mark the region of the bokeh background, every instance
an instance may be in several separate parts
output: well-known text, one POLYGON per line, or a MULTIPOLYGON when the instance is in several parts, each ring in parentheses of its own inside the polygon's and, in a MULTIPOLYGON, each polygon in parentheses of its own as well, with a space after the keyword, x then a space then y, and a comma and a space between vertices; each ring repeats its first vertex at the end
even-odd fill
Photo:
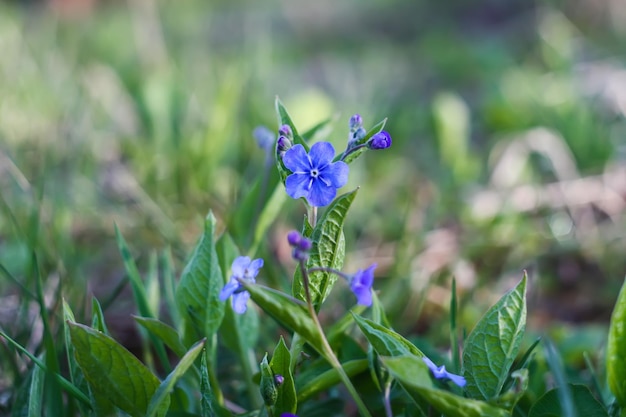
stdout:
MULTIPOLYGON (((601 356, 609 317, 626 272, 626 6, 623 0, 449 0, 445 1, 407 0, 129 1, 52 0, 0 2, 0 327, 33 350, 41 343, 37 306, 28 296, 34 289, 35 264, 44 278, 50 307, 57 312, 63 296, 78 313, 88 313, 92 293, 102 301, 113 335, 133 350, 137 341, 131 314, 135 312, 114 235, 114 223, 119 226, 145 274, 159 270, 161 255, 170 249, 178 273, 201 232, 202 218, 212 209, 223 228, 265 168, 265 158, 251 134, 258 124, 277 129, 273 100, 279 95, 301 131, 331 117, 335 149, 345 146, 349 116, 360 112, 369 128, 384 117, 394 141, 392 149, 368 153, 352 165, 348 188, 362 187, 346 224, 348 272, 378 261, 376 285, 396 330, 444 346, 449 339, 448 320, 451 280, 457 279, 461 324, 468 332, 484 311, 527 272, 530 278, 529 301, 530 334, 551 334, 570 367, 581 363, 583 350, 601 356)), ((292 268, 284 235, 302 222, 303 208, 297 201, 288 201, 262 248, 268 284, 286 289, 292 268)), ((353 303, 341 290, 334 297, 353 303)), ((327 310, 325 320, 341 313, 327 310)))

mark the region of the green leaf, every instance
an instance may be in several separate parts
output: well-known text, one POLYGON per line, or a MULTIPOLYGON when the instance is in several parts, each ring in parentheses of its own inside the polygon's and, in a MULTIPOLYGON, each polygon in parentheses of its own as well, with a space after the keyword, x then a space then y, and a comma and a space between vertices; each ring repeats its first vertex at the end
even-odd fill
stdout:
POLYGON ((308 145, 299 133, 293 122, 286 109, 278 97, 276 96, 275 105, 278 121, 279 126, 285 125, 289 125, 292 131, 293 135, 293 144, 301 144, 305 149, 308 154, 310 149, 308 145))
POLYGON ((371 346, 375 349, 378 354, 382 356, 398 356, 413 355, 421 359, 424 355, 416 346, 399 334, 394 331, 372 321, 354 314, 354 318, 362 332, 363 332, 371 346))
POLYGON ((466 391, 471 398, 488 400, 498 396, 509 374, 510 369, 518 353, 525 328, 526 318, 526 302, 525 295, 527 278, 525 273, 523 279, 515 288, 506 294, 483 316, 465 342, 465 349, 463 353, 463 373, 467 381, 466 391))
POLYGON ((179 379, 183 376, 192 365, 200 353, 203 351, 206 339, 203 339, 193 346, 189 350, 181 359, 175 368, 160 385, 152 397, 149 404, 147 414, 148 417, 159 416, 164 416, 168 409, 170 400, 169 397, 179 379))
POLYGON ((432 382, 428 368, 421 359, 415 356, 381 357, 382 362, 392 375, 418 404, 422 397, 438 411, 448 417, 506 417, 510 415, 507 411, 490 405, 484 402, 461 397, 447 391, 435 388, 432 382))
POLYGON ((315 125, 302 134, 301 137, 308 143, 314 141, 316 142, 322 140, 326 139, 329 135, 331 131, 330 124, 336 121, 337 117, 330 117, 315 125))
POLYGON ((139 324, 162 341, 179 357, 185 356, 186 349, 180 339, 178 332, 173 328, 167 324, 157 319, 133 316, 133 319, 139 324))
MULTIPOLYGON (((61 387, 67 391, 71 395, 85 404, 91 406, 89 398, 68 380, 64 378, 59 374, 53 374, 56 379, 59 383, 61 387)), ((45 363, 40 360, 4 332, 0 330, 0 336, 4 338, 14 347, 25 355, 39 367, 45 371, 48 371, 45 363)))
MULTIPOLYGON (((100 331, 106 334, 109 334, 104 318, 104 314, 100 304, 96 297, 92 297, 92 328, 100 331)), ((72 317, 70 321, 75 321, 72 317)))
MULTIPOLYGON (((601 403, 594 397, 588 387, 578 384, 568 384, 571 392, 574 405, 575 413, 581 417, 608 417, 608 413, 601 403)), ((529 417, 534 417, 567 416, 562 409, 559 399, 559 392, 560 388, 554 388, 540 397, 530 410, 529 417)))
MULTIPOLYGON (((312 245, 309 258, 306 265, 308 269, 316 267, 332 268, 338 270, 342 268, 345 255, 345 240, 343 232, 343 226, 347 212, 356 196, 358 189, 336 198, 322 216, 314 229, 311 237, 312 245)), ((337 275, 329 272, 316 271, 309 273, 309 286, 311 294, 311 300, 317 311, 329 294, 337 279, 337 275)), ((293 284, 293 295, 300 300, 306 300, 300 268, 297 268, 294 275, 293 284)))
POLYGON ((187 347, 199 339, 205 337, 210 341, 219 327, 224 317, 225 303, 219 300, 219 293, 224 284, 216 252, 214 236, 216 223, 215 217, 209 211, 204 224, 204 233, 196 247, 192 256, 182 273, 180 282, 175 295, 179 311, 185 323, 183 341, 187 347))
POLYGON ((319 353, 324 356, 322 337, 310 316, 306 307, 298 301, 281 292, 255 284, 244 282, 241 283, 251 295, 252 300, 279 323, 288 329, 297 333, 319 353))
POLYGON ((122 346, 107 335, 83 325, 69 322, 72 343, 75 349, 76 359, 92 389, 107 397, 117 407, 134 417, 144 417, 150 400, 159 386, 159 380, 138 359, 122 346))
POLYGON ((274 406, 274 414, 279 416, 283 413, 295 413, 297 408, 297 401, 294 380, 290 366, 291 356, 289 350, 286 346, 282 335, 272 355, 269 365, 274 375, 281 375, 284 379, 283 383, 278 388, 278 394, 276 402, 274 406))
POLYGON ((618 403, 622 409, 626 409, 626 279, 619 293, 611 318, 608 337, 607 352, 607 379, 610 390, 615 396, 618 403))
MULTIPOLYGON (((333 368, 311 379, 307 379, 306 383, 300 388, 298 390, 297 401, 301 403, 305 402, 311 397, 336 385, 341 382, 341 377, 336 369, 333 368)), ((341 364, 345 372, 349 377, 353 377, 363 372, 368 369, 368 359, 358 359, 350 361, 341 364)))
MULTIPOLYGON (((38 417, 42 416, 42 404, 44 396, 44 390, 45 372, 39 367, 35 366, 32 370, 30 387, 29 392, 27 417, 38 417)), ((40 360, 45 359, 40 357, 40 360)), ((45 357, 45 354, 41 355, 45 357)))
POLYGON ((133 293, 134 299, 140 314, 145 317, 156 317, 155 313, 150 309, 144 285, 139 272, 127 244, 118 227, 115 224, 116 241, 117 239, 118 248, 122 256, 126 272, 128 275, 133 293))
MULTIPOLYGON (((71 308, 63 298, 64 339, 67 355, 67 361, 70 373, 70 379, 76 388, 86 395, 91 395, 93 400, 92 405, 97 416, 104 415, 112 415, 115 410, 113 404, 105 398, 99 396, 94 393, 90 392, 86 379, 76 360, 75 349, 71 341, 69 322, 74 322, 75 318, 71 308)), ((90 415, 89 408, 82 402, 77 402, 82 416, 86 416, 90 415)))

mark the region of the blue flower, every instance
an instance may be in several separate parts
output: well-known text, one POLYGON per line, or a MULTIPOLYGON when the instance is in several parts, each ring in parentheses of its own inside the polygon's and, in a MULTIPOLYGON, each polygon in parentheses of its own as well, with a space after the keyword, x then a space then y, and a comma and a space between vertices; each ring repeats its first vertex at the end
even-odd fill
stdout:
POLYGON ((377 150, 381 149, 385 149, 390 147, 392 143, 391 137, 389 133, 385 131, 381 131, 373 136, 367 141, 367 145, 369 149, 377 150))
POLYGON ((308 155, 301 144, 296 144, 287 151, 283 157, 283 164, 293 173, 286 178, 286 190, 288 195, 294 199, 305 197, 311 206, 327 206, 335 197, 338 189, 347 183, 349 169, 347 164, 341 161, 332 162, 335 152, 332 144, 323 141, 313 144, 308 155))
POLYGON ((252 260, 246 256, 244 257, 240 256, 235 259, 231 266, 232 274, 230 280, 222 289, 219 295, 219 300, 224 301, 232 295, 232 306, 234 311, 239 314, 245 313, 247 306, 247 302, 251 295, 246 291, 239 281, 242 280, 253 283, 260 269, 263 265, 263 259, 258 259, 252 260))
POLYGON ((434 377, 438 379, 446 380, 450 380, 454 383, 460 387, 464 387, 466 385, 466 381, 464 377, 448 372, 445 368, 445 364, 439 367, 435 364, 428 358, 424 356, 422 358, 425 363, 432 372, 434 377))
POLYGON ((371 292, 374 279, 374 270, 377 266, 376 263, 364 270, 358 270, 352 277, 350 281, 350 288, 357 298, 357 304, 369 307, 372 303, 372 296, 371 292))

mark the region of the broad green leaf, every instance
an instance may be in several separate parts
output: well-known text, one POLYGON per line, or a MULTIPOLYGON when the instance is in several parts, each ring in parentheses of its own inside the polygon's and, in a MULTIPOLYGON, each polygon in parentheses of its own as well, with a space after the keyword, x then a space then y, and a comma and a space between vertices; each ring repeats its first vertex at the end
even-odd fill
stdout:
POLYGON ((371 346, 375 349, 378 354, 382 356, 398 356, 413 355, 421 359, 424 355, 416 346, 399 334, 394 331, 372 321, 354 314, 354 318, 362 332, 363 332, 371 346))
POLYGON ((526 320, 526 273, 523 278, 515 288, 506 294, 483 316, 465 342, 463 356, 463 373, 467 381, 466 391, 471 398, 488 400, 498 396, 509 374, 510 369, 518 353, 525 328, 526 320))
MULTIPOLYGON (((255 346, 257 342, 259 334, 259 321, 257 309, 249 309, 243 314, 235 314, 229 301, 225 304, 227 304, 224 319, 220 328, 220 335, 225 345, 232 350, 236 352, 245 352, 255 346)), ((223 273, 223 282, 226 283, 229 278, 230 266, 235 259, 239 256, 239 250, 228 233, 224 233, 219 238, 216 245, 216 249, 221 269, 223 273)))
POLYGON ((281 292, 255 284, 242 282, 242 284, 251 295, 252 300, 279 323, 288 329, 297 333, 319 353, 323 356, 326 356, 323 349, 322 337, 310 316, 306 307, 298 301, 281 292))
POLYGON ((90 385, 92 390, 97 391, 108 398, 117 407, 134 417, 144 417, 150 400, 159 386, 160 382, 138 359, 122 346, 107 335, 83 325, 75 323, 68 323, 77 361, 90 385))
MULTIPOLYGON (((370 138, 384 129, 387 119, 387 117, 366 132, 364 137, 359 140, 355 142, 353 146, 357 146, 365 144, 370 138)), ((348 164, 352 162, 369 149, 366 147, 362 147, 351 153, 346 157, 345 157, 343 161, 348 164)), ((341 153, 335 157, 334 161, 337 161, 341 159, 342 155, 341 153)))
POLYGON ((219 293, 224 284, 215 248, 215 233, 216 219, 210 211, 204 223, 204 233, 196 247, 192 256, 182 273, 180 282, 176 291, 176 299, 179 311, 185 323, 185 331, 183 339, 185 345, 189 346, 199 339, 205 337, 210 341, 219 327, 224 317, 225 303, 219 300, 219 293))
MULTIPOLYGON (((45 372, 39 367, 35 366, 32 370, 28 402, 28 408, 27 417, 38 417, 42 416, 42 404, 44 396, 44 390, 45 372)), ((45 354, 41 355, 45 357, 45 354)), ((46 358, 40 358, 41 360, 46 358)))
MULTIPOLYGON (((86 395, 91 395, 92 399, 92 405, 96 416, 105 415, 112 415, 115 409, 112 403, 105 398, 89 390, 88 384, 81 369, 76 360, 75 349, 71 341, 69 322, 75 322, 75 317, 70 307, 64 299, 63 300, 64 337, 67 356, 67 361, 70 373, 70 379, 74 385, 78 389, 86 395)), ((90 416, 89 408, 83 402, 77 402, 82 416, 90 416)))
POLYGON ((179 357, 185 356, 186 349, 180 339, 178 332, 173 328, 167 324, 155 319, 136 316, 132 316, 134 320, 151 333, 158 338, 179 357))
MULTIPOLYGON (((53 375, 62 388, 71 395, 85 404, 91 406, 89 398, 68 380, 64 378, 59 374, 53 374, 53 375)), ((4 332, 0 330, 0 336, 6 339, 12 346, 25 355, 44 371, 48 371, 48 370, 44 362, 40 360, 4 332)))
POLYGON ((269 407, 275 405, 278 395, 278 391, 274 379, 274 375, 268 362, 268 354, 266 353, 262 360, 260 364, 261 375, 259 387, 265 405, 269 407))
MULTIPOLYGON (((579 417, 608 417, 607 411, 604 407, 593 395, 587 386, 577 384, 569 384, 569 388, 572 394, 575 411, 579 417)), ((554 388, 543 395, 532 407, 529 413, 529 417, 536 417, 567 416, 562 409, 559 399, 559 388, 554 388)))
POLYGON ((283 413, 295 413, 297 408, 297 401, 294 380, 290 367, 291 356, 289 350, 286 346, 282 335, 274 351, 269 365, 274 375, 281 375, 284 379, 282 384, 277 387, 278 393, 277 399, 274 408, 274 413, 279 416, 283 413))
MULTIPOLYGON (((340 270, 343 265, 345 254, 345 240, 343 232, 343 226, 346 215, 356 195, 358 188, 335 199, 322 216, 314 229, 311 237, 312 245, 309 258, 306 264, 307 268, 322 267, 340 270)), ((329 294, 337 279, 337 275, 329 272, 316 271, 309 273, 309 286, 311 294, 311 300, 317 311, 329 294)), ((300 300, 306 300, 300 268, 297 268, 294 275, 293 284, 293 295, 300 300)))
POLYGON ((147 416, 149 417, 165 415, 168 409, 170 400, 169 397, 179 379, 183 376, 192 365, 200 353, 203 351, 206 339, 203 339, 194 346, 190 348, 188 352, 184 355, 171 373, 161 383, 151 399, 148 407, 147 416))
POLYGON ((406 356, 388 357, 381 357, 382 362, 392 375, 417 403, 422 397, 439 412, 448 417, 507 417, 511 415, 505 410, 490 405, 484 402, 461 397, 447 391, 435 388, 431 379, 430 372, 422 359, 411 355, 406 356))
POLYGON ((610 390, 615 396, 618 403, 622 409, 626 409, 626 279, 619 294, 611 317, 608 338, 607 351, 606 355, 607 359, 607 379, 610 390))
MULTIPOLYGON (((302 387, 298 389, 297 401, 301 403, 306 402, 309 398, 338 384, 341 382, 341 377, 336 369, 333 368, 329 370, 306 381, 306 382, 302 387)), ((345 372, 349 377, 353 377, 367 370, 368 368, 368 359, 358 359, 342 363, 342 366, 345 372)))

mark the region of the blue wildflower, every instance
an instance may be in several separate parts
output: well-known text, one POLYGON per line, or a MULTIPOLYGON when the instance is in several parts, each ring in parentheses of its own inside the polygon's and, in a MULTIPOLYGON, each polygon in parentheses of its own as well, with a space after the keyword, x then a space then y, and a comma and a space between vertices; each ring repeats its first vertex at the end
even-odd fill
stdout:
POLYGON ((365 270, 359 270, 350 278, 350 288, 357 298, 357 304, 369 307, 372 303, 372 287, 374 279, 374 270, 378 265, 375 263, 365 270))
POLYGON ((367 141, 367 145, 369 149, 377 150, 381 149, 385 149, 391 146, 392 142, 391 137, 389 133, 385 131, 381 131, 373 136, 367 141))
POLYGON ((242 280, 253 283, 260 269, 263 265, 263 259, 258 259, 252 260, 246 256, 240 256, 235 259, 231 266, 232 274, 230 280, 222 289, 219 295, 219 300, 224 301, 232 295, 232 306, 234 311, 239 314, 245 313, 247 306, 247 302, 251 295, 246 291, 239 281, 242 280))
POLYGON ((338 189, 347 183, 349 169, 348 165, 342 161, 332 162, 335 152, 332 144, 325 142, 318 142, 313 145, 307 154, 302 144, 296 144, 287 151, 283 157, 283 164, 293 173, 286 178, 286 190, 288 195, 294 199, 305 197, 311 206, 327 206, 335 197, 338 189))
POLYGON ((438 379, 446 380, 450 380, 454 383, 460 387, 464 387, 466 385, 466 381, 464 377, 448 372, 445 368, 445 364, 439 367, 428 358, 424 356, 422 358, 425 363, 431 371, 434 377, 438 379))

